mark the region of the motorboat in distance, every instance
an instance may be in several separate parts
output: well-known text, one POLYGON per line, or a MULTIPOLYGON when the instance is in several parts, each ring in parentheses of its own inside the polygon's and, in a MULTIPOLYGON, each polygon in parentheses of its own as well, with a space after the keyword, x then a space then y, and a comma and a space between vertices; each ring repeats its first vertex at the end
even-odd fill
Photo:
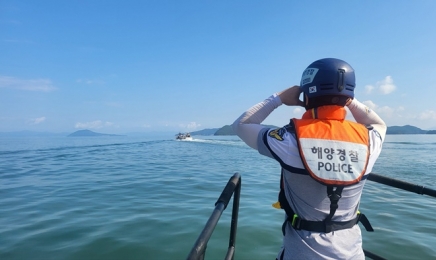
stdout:
POLYGON ((178 133, 176 136, 176 140, 192 140, 192 138, 190 134, 191 133, 178 133))

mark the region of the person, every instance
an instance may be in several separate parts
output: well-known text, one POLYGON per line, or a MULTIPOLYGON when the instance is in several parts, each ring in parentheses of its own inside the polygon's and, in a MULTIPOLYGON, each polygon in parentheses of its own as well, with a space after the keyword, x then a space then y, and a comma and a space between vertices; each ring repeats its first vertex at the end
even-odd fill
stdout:
POLYGON ((357 223, 361 222, 368 231, 373 230, 367 218, 359 212, 359 204, 365 181, 381 151, 387 128, 385 123, 375 112, 364 105, 354 97, 354 90, 356 86, 354 69, 345 61, 333 58, 324 58, 311 63, 304 71, 299 86, 294 86, 273 95, 244 112, 232 125, 234 132, 249 146, 257 150, 261 154, 276 160, 281 166, 281 174, 279 203, 272 205, 285 210, 285 220, 282 227, 283 243, 276 259, 365 259, 362 244, 361 230, 357 223), (264 127, 261 123, 277 108, 283 104, 289 106, 303 106, 306 110, 301 119, 291 119, 289 124, 277 129, 264 127), (355 121, 345 119, 347 106, 355 121), (303 92, 303 100, 298 99, 303 92))

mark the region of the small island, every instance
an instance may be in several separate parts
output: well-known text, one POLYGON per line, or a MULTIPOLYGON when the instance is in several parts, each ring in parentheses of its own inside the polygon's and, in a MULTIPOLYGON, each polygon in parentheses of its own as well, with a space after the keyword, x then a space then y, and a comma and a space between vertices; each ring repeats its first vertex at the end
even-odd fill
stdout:
POLYGON ((404 125, 406 126, 392 126, 387 128, 387 133, 385 134, 393 134, 391 135, 398 134, 435 134, 436 132, 436 131, 432 130, 423 130, 417 127, 409 125, 404 125))
POLYGON ((98 133, 88 130, 79 130, 73 133, 68 135, 68 137, 88 137, 105 136, 121 136, 123 135, 108 134, 98 133))

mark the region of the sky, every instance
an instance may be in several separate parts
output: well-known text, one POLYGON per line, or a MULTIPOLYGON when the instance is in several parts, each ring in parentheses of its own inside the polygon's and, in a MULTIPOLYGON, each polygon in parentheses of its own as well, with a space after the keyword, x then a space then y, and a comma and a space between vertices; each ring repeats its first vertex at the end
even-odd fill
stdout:
MULTIPOLYGON (((78 0, 70 1, 48 0, 0 0, 0 132, 25 131, 56 132, 72 132, 83 129, 104 133, 152 132, 189 132, 232 124, 237 117, 250 107, 277 92, 300 83, 301 74, 310 63, 321 58, 338 58, 346 61, 355 69, 357 86, 354 96, 372 109, 390 126, 413 125, 425 130, 436 129, 436 0, 407 1, 403 0, 367 1, 325 0, 303 1, 284 0, 262 1, 163 0, 149 1, 78 0)), ((305 108, 280 106, 263 123, 279 126, 286 125, 291 117, 300 118, 305 108)))

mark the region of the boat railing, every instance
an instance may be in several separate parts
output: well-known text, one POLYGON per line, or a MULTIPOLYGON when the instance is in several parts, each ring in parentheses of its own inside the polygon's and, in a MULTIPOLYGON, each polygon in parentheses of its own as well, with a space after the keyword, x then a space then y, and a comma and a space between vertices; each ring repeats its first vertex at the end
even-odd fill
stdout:
POLYGON ((374 173, 370 173, 368 176, 368 180, 370 180, 378 183, 397 188, 407 191, 416 193, 422 195, 428 195, 434 197, 436 197, 436 190, 431 189, 421 185, 418 185, 388 177, 374 173))
MULTIPOLYGON (((189 260, 204 260, 207 244, 223 212, 226 208, 233 194, 234 194, 233 203, 229 243, 229 247, 226 255, 224 259, 229 260, 233 259, 235 252, 235 246, 237 226, 241 185, 241 176, 236 172, 230 179, 215 204, 215 208, 187 258, 189 260)), ((368 176, 368 180, 407 191, 423 195, 428 195, 432 197, 436 197, 436 190, 419 185, 388 177, 374 173, 370 173, 368 176)), ((365 256, 370 259, 377 260, 386 259, 364 249, 365 256)))
MULTIPOLYGON (((370 173, 368 176, 368 180, 375 182, 392 187, 415 193, 422 195, 428 195, 432 197, 436 197, 436 190, 431 189, 423 186, 388 177, 378 174, 374 173, 370 173)), ((378 260, 386 259, 385 258, 370 252, 364 249, 365 256, 371 259, 378 260)))
POLYGON ((228 260, 232 260, 234 256, 235 250, 236 235, 238 218, 239 209, 239 205, 241 185, 241 177, 239 173, 235 173, 229 180, 227 184, 215 204, 215 208, 200 235, 191 250, 187 258, 189 260, 203 260, 206 252, 207 244, 223 212, 226 208, 233 194, 234 194, 233 203, 231 222, 229 244, 228 250, 226 255, 224 259, 228 260))

